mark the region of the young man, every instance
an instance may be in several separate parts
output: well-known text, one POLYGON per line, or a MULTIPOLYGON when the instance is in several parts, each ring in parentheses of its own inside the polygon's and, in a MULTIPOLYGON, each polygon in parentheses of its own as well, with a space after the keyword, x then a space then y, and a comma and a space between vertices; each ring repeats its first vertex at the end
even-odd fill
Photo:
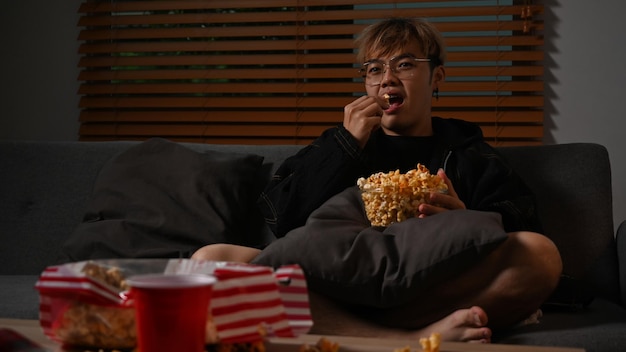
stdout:
MULTIPOLYGON (((561 272, 561 262, 557 247, 540 232, 532 194, 496 151, 484 141, 480 128, 474 124, 454 119, 444 119, 432 116, 431 101, 444 81, 446 53, 440 33, 428 22, 416 19, 393 18, 367 27, 358 40, 360 60, 367 94, 345 106, 343 125, 327 130, 309 146, 285 161, 261 196, 259 204, 268 224, 277 237, 283 237, 292 230, 304 225, 309 215, 332 197, 355 184, 357 178, 381 171, 414 169, 419 162, 438 173, 448 185, 448 194, 431 193, 429 203, 419 207, 421 219, 459 208, 500 213, 507 236, 506 240, 475 265, 454 274, 451 278, 413 299, 410 305, 420 312, 419 316, 401 318, 410 322, 411 329, 393 329, 393 320, 403 316, 406 306, 395 307, 376 317, 378 321, 392 326, 387 335, 425 336, 431 332, 440 332, 444 340, 490 342, 492 328, 511 326, 535 312, 556 286, 561 272)), ((193 257, 201 259, 249 261, 256 257, 258 250, 226 245, 215 245, 202 248, 193 257)))

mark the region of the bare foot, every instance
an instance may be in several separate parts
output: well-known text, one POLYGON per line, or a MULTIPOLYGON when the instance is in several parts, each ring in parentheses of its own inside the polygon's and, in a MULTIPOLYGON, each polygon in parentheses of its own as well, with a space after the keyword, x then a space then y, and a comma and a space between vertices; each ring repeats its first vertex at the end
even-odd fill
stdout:
POLYGON ((435 332, 440 333, 443 341, 471 342, 486 343, 490 343, 492 334, 491 330, 486 326, 488 319, 486 312, 481 308, 476 305, 468 309, 460 309, 454 312, 442 319, 422 329, 417 332, 420 337, 426 337, 435 332))
POLYGON ((477 305, 467 309, 460 309, 441 319, 423 328, 414 330, 395 328, 382 325, 371 319, 367 319, 349 312, 341 304, 311 290, 309 295, 313 320, 315 324, 309 333, 317 335, 337 335, 371 337, 403 339, 416 341, 423 337, 429 337, 431 333, 440 333, 443 341, 486 343, 491 343, 492 330, 487 327, 488 318, 486 312, 477 305))

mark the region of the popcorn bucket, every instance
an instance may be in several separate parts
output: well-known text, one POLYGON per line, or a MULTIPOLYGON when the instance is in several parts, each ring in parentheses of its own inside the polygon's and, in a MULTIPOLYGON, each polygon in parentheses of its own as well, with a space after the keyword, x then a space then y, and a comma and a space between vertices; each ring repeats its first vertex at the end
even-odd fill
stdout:
POLYGON ((382 172, 375 173, 366 178, 359 178, 357 182, 364 203, 366 214, 372 225, 385 227, 395 222, 399 222, 419 216, 419 205, 430 202, 430 193, 447 193, 448 188, 442 178, 437 175, 432 175, 424 165, 418 163, 416 169, 409 170, 404 175, 397 170, 386 173, 382 172))

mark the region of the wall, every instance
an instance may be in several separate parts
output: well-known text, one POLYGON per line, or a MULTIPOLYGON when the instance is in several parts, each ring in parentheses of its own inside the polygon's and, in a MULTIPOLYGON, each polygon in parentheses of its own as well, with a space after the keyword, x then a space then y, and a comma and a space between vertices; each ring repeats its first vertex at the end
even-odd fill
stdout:
MULTIPOLYGON (((626 141, 623 129, 623 107, 626 77, 626 49, 622 46, 626 23, 622 18, 626 3, 620 0, 546 0, 546 111, 545 143, 592 142, 603 144, 608 148, 612 164, 614 215, 616 225, 626 218, 626 141)), ((4 35, 1 55, 2 91, 0 102, 3 112, 0 122, 0 138, 43 140, 76 140, 78 135, 78 57, 77 28, 79 0, 50 1, 46 0, 7 1, 0 13, 0 30, 4 35), (29 96, 38 96, 36 101, 29 96)))
POLYGON ((79 0, 52 1, 46 0, 21 0, 17 1, 5 1, 0 15, 0 31, 3 35, 0 57, 0 63, 2 91, 0 102, 2 113, 0 120, 0 139, 60 140, 76 140, 78 136, 78 68, 78 28, 77 28, 79 0))
POLYGON ((619 0, 546 0, 546 27, 545 32, 548 70, 546 78, 546 127, 544 140, 546 144, 577 142, 593 142, 602 144, 607 147, 611 161, 614 211, 614 221, 616 225, 626 218, 626 136, 624 129, 626 116, 624 111, 626 76, 626 50, 623 37, 626 30, 626 21, 622 19, 626 6, 626 2, 619 0))

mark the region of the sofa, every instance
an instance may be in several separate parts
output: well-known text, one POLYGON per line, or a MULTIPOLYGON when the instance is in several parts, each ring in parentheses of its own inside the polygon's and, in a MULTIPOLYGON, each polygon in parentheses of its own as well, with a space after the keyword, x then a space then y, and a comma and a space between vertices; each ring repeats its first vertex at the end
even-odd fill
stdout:
MULTIPOLYGON (((571 143, 567 144, 498 148, 536 194, 544 233, 554 241, 561 252, 564 265, 563 277, 558 289, 542 308, 543 314, 539 322, 494 332, 493 343, 577 347, 590 351, 617 351, 626 348, 626 225, 622 224, 615 232, 612 211, 611 171, 607 149, 601 145, 590 143, 571 143)), ((57 264, 68 240, 84 222, 86 210, 93 201, 95 185, 105 165, 121 153, 142 143, 133 141, 78 142, 0 141, 0 318, 38 319, 38 293, 34 287, 40 273, 48 266, 57 264)), ((338 302, 311 291, 311 312, 315 323, 310 333, 364 336, 384 336, 384 332, 376 333, 376 322, 365 322, 338 302)), ((260 155, 263 172, 254 175, 262 186, 282 161, 303 147, 295 145, 223 145, 175 143, 185 148, 201 153, 212 151, 227 155, 260 155)), ((263 241, 272 241, 271 232, 263 230, 263 241)))

